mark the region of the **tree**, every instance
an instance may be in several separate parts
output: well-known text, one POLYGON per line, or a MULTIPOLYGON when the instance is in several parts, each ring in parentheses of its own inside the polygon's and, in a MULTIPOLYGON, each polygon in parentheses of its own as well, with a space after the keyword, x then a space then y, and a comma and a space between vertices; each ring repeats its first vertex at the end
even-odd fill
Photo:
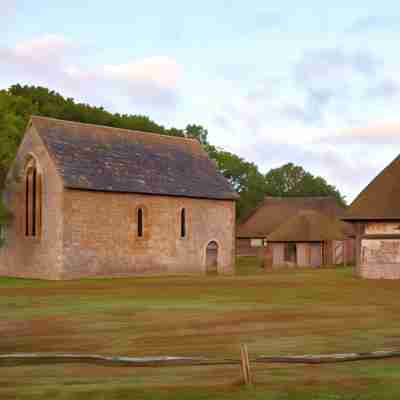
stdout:
POLYGON ((198 140, 202 145, 208 145, 208 131, 200 125, 194 125, 196 124, 190 125, 191 124, 187 125, 184 131, 185 136, 190 138, 194 138, 198 140))
POLYGON ((0 91, 0 191, 2 190, 8 170, 14 158, 19 145, 22 139, 23 130, 29 117, 23 113, 28 113, 33 109, 28 102, 21 98, 15 97, 4 91, 0 91))
POLYGON ((207 145, 205 148, 212 159, 214 159, 220 172, 225 176, 239 195, 240 197, 237 203, 237 218, 239 219, 252 210, 265 196, 267 192, 266 191, 265 179, 263 175, 255 164, 248 162, 236 155, 226 151, 220 150, 211 145, 207 145))
MULTIPOLYGON (((237 155, 217 148, 209 143, 208 132, 203 126, 196 124, 188 124, 185 129, 167 128, 142 115, 111 113, 101 107, 96 107, 74 101, 44 87, 24 86, 16 84, 12 86, 7 90, 0 91, 0 193, 4 185, 5 177, 21 141, 24 130, 31 115, 38 115, 74 121, 161 134, 180 137, 194 138, 198 140, 209 155, 216 163, 218 169, 231 183, 240 196, 237 205, 237 217, 241 218, 257 205, 267 194, 281 196, 301 195, 306 196, 334 195, 343 204, 344 200, 335 187, 330 185, 322 177, 315 177, 301 167, 290 164, 270 171, 264 176, 255 164, 247 161, 237 155)), ((3 206, 0 199, 0 226, 3 206)))
POLYGON ((319 176, 314 176, 310 173, 304 170, 302 166, 297 166, 292 163, 288 163, 279 168, 271 169, 265 176, 266 191, 273 196, 289 197, 292 196, 332 196, 336 198, 340 204, 345 205, 346 203, 344 198, 340 193, 335 186, 328 184, 326 180, 319 176))

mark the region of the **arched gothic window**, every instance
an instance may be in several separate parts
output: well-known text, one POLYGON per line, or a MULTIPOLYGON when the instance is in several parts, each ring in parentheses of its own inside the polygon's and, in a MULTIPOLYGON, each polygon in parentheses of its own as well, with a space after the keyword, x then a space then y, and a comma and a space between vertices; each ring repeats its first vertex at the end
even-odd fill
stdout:
POLYGON ((30 237, 39 237, 41 232, 42 203, 42 181, 40 173, 38 171, 35 160, 31 160, 26 167, 25 178, 25 236, 30 237))

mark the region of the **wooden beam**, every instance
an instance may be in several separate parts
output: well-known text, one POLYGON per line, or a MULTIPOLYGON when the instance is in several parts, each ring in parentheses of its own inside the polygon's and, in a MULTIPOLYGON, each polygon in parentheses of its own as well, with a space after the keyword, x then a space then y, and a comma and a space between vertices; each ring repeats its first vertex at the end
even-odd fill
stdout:
POLYGON ((381 240, 388 239, 400 239, 400 234, 365 234, 360 236, 361 239, 369 239, 376 240, 383 239, 381 240))
POLYGON ((245 385, 250 385, 251 383, 250 366, 247 345, 243 344, 242 343, 240 347, 241 363, 241 367, 243 380, 245 385))

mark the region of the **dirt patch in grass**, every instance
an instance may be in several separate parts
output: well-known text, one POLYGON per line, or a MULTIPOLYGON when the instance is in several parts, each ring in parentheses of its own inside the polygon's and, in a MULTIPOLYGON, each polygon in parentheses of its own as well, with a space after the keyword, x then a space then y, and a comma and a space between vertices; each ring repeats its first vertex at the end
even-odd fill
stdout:
POLYGON ((70 320, 55 315, 50 318, 40 318, 2 322, 0 322, 0 334, 1 338, 0 345, 0 353, 29 352, 61 352, 66 350, 71 351, 87 351, 96 349, 97 337, 80 337, 79 342, 74 342, 74 338, 77 333, 77 329, 70 320), (72 342, 72 346, 65 345, 72 342))

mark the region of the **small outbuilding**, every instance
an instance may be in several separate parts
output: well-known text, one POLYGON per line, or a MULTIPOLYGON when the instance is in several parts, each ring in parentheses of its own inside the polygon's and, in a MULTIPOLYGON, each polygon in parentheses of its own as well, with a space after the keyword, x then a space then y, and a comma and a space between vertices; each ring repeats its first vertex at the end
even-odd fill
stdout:
MULTIPOLYGON (((272 247, 287 249, 282 251, 287 264, 297 265, 297 247, 301 248, 306 247, 301 245, 297 246, 296 243, 309 243, 309 247, 313 248, 313 254, 317 252, 315 244, 324 242, 324 255, 323 264, 340 264, 344 262, 352 263, 354 259, 354 233, 351 225, 340 221, 346 210, 335 198, 330 196, 296 197, 277 197, 267 196, 262 203, 251 212, 238 226, 236 234, 236 250, 238 256, 257 256, 263 260, 266 266, 273 265, 273 252, 272 247), (281 236, 282 241, 280 245, 274 245, 268 241, 273 238, 278 239, 278 231, 282 234, 286 224, 290 224, 291 236, 296 228, 296 235, 284 238, 281 236), (314 211, 317 216, 304 218, 311 225, 307 228, 302 218, 297 218, 302 211, 314 211), (319 233, 312 242, 309 230, 311 226, 313 233, 319 233), (337 241, 337 229, 339 225, 343 233, 337 241), (312 223, 317 220, 323 225, 317 227, 312 223), (329 233, 329 235, 322 236, 322 232, 329 233), (332 222, 327 222, 326 217, 332 222)), ((316 261, 316 255, 310 264, 321 264, 320 260, 316 261)), ((282 263, 282 256, 279 263, 282 263)), ((278 263, 279 258, 275 258, 278 263)), ((302 259, 301 263, 306 262, 302 259)))
MULTIPOLYGON (((271 262, 273 267, 286 266, 309 266, 316 267, 335 264, 338 253, 343 254, 343 245, 346 238, 346 227, 344 223, 336 218, 332 218, 312 210, 306 210, 300 212, 288 220, 272 233, 267 238, 269 250, 272 255, 271 262)), ((345 259, 340 260, 345 263, 345 259)))
POLYGON ((342 219, 353 224, 356 235, 356 271, 359 276, 369 278, 400 279, 400 156, 398 156, 360 193, 350 206, 342 219))

